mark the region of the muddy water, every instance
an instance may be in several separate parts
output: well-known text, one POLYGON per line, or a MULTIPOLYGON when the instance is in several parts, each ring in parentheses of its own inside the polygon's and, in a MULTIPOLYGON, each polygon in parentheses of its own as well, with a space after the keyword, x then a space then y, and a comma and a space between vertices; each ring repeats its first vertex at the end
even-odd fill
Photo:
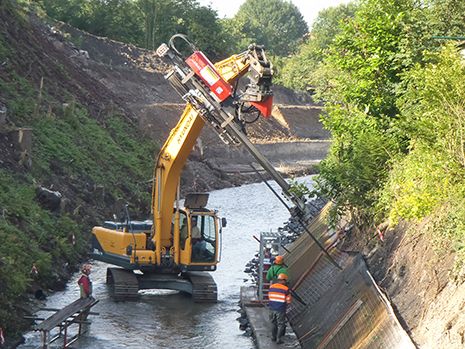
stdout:
MULTIPOLYGON (((253 235, 259 236, 259 232, 274 230, 285 222, 289 214, 271 191, 261 183, 216 191, 210 194, 209 207, 218 209, 220 215, 228 218, 228 225, 223 231, 222 261, 213 275, 218 285, 219 301, 215 304, 196 304, 188 297, 173 291, 145 291, 137 302, 124 302, 116 303, 110 298, 105 284, 106 264, 94 261, 92 277, 94 288, 94 295, 100 302, 92 309, 101 315, 89 317, 92 322, 88 329, 88 333, 71 347, 76 348, 108 349, 133 348, 254 348, 252 339, 243 335, 236 322, 240 287, 247 276, 243 271, 245 265, 257 251, 258 243, 253 239, 253 235)), ((59 308, 79 298, 76 274, 65 291, 56 293, 48 298, 45 306, 51 308, 59 308)), ((26 334, 26 344, 19 348, 32 348, 40 343, 39 334, 30 332, 26 334)), ((298 181, 311 182, 311 177, 304 177, 298 181)), ((42 311, 38 316, 51 315, 42 311)))

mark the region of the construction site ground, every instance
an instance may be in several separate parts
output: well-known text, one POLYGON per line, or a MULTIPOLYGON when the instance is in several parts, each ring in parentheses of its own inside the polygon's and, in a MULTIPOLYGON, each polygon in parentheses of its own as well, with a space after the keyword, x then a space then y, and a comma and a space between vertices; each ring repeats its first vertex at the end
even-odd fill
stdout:
MULTIPOLYGON (((61 91, 76 91, 76 100, 86 106, 96 118, 104 111, 113 108, 123 111, 129 122, 137 123, 140 127, 142 137, 150 137, 162 143, 178 119, 184 105, 169 88, 161 73, 165 68, 150 52, 78 31, 63 24, 44 25, 37 18, 33 28, 34 36, 22 37, 26 33, 18 30, 11 40, 17 43, 24 70, 16 72, 20 76, 27 76, 39 85, 42 78, 53 87, 48 90, 56 94, 59 101, 61 91), (67 67, 69 79, 61 81, 57 62, 67 67), (32 66, 39 61, 48 75, 41 75, 32 66), (64 37, 63 32, 76 43, 74 47, 64 37)), ((371 273, 390 298, 402 324, 419 348, 463 348, 465 344, 465 285, 462 281, 450 279, 454 256, 434 249, 428 237, 422 233, 422 227, 420 222, 417 226, 401 226, 385 231, 383 242, 379 239, 374 227, 372 232, 353 232, 345 238, 343 249, 361 251, 366 259, 371 273)), ((317 121, 322 107, 313 104, 308 96, 303 96, 283 88, 276 87, 276 107, 271 120, 262 120, 249 129, 249 134, 255 142, 271 147, 267 155, 276 166, 283 165, 287 172, 300 174, 314 170, 299 165, 299 161, 305 162, 318 161, 327 149, 329 136, 317 121), (300 157, 288 161, 302 144, 310 145, 300 157), (289 147, 288 151, 277 151, 289 147), (315 156, 312 149, 320 155, 315 156)), ((225 147, 211 131, 205 130, 201 142, 191 156, 182 179, 183 190, 204 191, 238 185, 259 179, 246 171, 250 159, 243 159, 241 153, 225 147)), ((7 148, 0 144, 1 165, 15 169, 16 164, 7 148)), ((0 20, 11 25, 11 18, 5 17, 0 20)), ((84 216, 93 214, 82 209, 84 216)), ((70 187, 67 194, 72 195, 73 191, 70 187)))

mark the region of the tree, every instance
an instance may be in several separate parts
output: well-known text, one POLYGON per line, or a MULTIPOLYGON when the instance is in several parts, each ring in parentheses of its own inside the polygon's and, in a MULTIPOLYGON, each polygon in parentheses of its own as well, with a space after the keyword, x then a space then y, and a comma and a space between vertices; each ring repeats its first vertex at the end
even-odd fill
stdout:
POLYGON ((323 60, 318 70, 319 74, 316 89, 318 98, 325 102, 327 114, 323 118, 324 125, 332 132, 333 140, 330 155, 321 165, 321 174, 318 181, 321 191, 336 202, 339 210, 348 210, 361 216, 373 218, 376 214, 375 208, 384 184, 387 179, 393 160, 399 154, 405 154, 408 150, 408 134, 399 126, 397 100, 406 91, 403 77, 415 64, 425 62, 424 50, 432 47, 427 11, 416 0, 362 0, 353 17, 341 22, 340 30, 323 54, 323 60))
POLYGON ((286 61, 277 81, 288 87, 304 91, 308 90, 317 84, 318 68, 321 64, 325 55, 336 36, 342 31, 341 24, 353 16, 356 8, 354 4, 350 3, 333 7, 320 11, 305 42, 300 47, 298 53, 292 56, 286 61))
POLYGON ((240 7, 238 12, 228 25, 233 32, 239 48, 247 47, 250 43, 254 43, 265 45, 266 49, 272 54, 282 56, 286 56, 295 51, 301 41, 309 29, 298 8, 290 2, 283 0, 248 0, 240 7))
POLYGON ((43 0, 44 7, 48 15, 53 18, 63 21, 75 27, 99 36, 108 37, 117 40, 138 45, 143 45, 143 29, 140 23, 142 23, 139 12, 133 1, 126 0, 43 0))
POLYGON ((138 0, 136 3, 143 16, 145 25, 144 30, 144 48, 155 49, 155 28, 157 8, 157 0, 138 0))
POLYGON ((430 20, 433 26, 433 31, 431 34, 435 35, 450 36, 465 36, 465 2, 462 0, 428 0, 427 3, 430 10, 430 20))
POLYGON ((353 17, 341 23, 339 32, 322 53, 322 60, 318 64, 316 84, 317 97, 325 102, 326 112, 322 120, 333 136, 333 142, 329 156, 321 163, 321 172, 318 181, 320 191, 336 202, 339 210, 363 213, 365 218, 381 217, 388 211, 392 217, 418 218, 431 211, 448 193, 444 189, 456 183, 453 178, 463 178, 463 96, 460 79, 462 62, 452 59, 446 60, 439 66, 434 52, 438 51, 441 42, 433 39, 433 35, 456 35, 462 32, 465 26, 462 20, 465 6, 463 2, 451 0, 444 2, 436 0, 418 2, 414 0, 361 0, 353 17), (421 72, 432 62, 427 75, 421 72))
POLYGON ((209 55, 215 58, 223 55, 229 42, 224 34, 222 26, 215 11, 209 7, 202 6, 195 0, 44 0, 44 6, 49 16, 68 23, 73 26, 99 36, 103 36, 151 49, 157 48, 160 44, 169 40, 171 36, 177 33, 187 34, 191 40, 209 55))

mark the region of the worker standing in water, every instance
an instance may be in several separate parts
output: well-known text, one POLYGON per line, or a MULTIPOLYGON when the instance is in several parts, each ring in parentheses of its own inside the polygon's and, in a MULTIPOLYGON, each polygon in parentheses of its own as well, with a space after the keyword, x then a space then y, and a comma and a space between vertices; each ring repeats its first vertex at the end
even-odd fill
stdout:
POLYGON ((287 276, 288 275, 287 268, 283 265, 284 261, 283 256, 279 255, 275 257, 275 258, 273 266, 270 267, 267 272, 266 277, 267 281, 271 282, 269 283, 274 283, 278 277, 281 273, 286 275, 287 276))
POLYGON ((288 276, 284 273, 280 273, 277 278, 275 282, 270 286, 268 294, 269 301, 270 315, 270 319, 272 326, 272 341, 276 341, 277 344, 282 344, 282 336, 284 335, 286 322, 286 313, 287 305, 291 302, 291 298, 290 291, 287 285, 288 276))
POLYGON ((82 273, 82 274, 78 281, 78 284, 80 288, 80 298, 87 298, 92 296, 92 283, 89 276, 91 272, 91 265, 89 264, 84 264, 81 269, 82 273))

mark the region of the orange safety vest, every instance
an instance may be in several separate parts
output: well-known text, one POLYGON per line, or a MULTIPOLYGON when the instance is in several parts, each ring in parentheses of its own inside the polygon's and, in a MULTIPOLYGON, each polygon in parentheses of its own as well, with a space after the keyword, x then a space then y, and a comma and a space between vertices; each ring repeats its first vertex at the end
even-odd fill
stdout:
POLYGON ((291 297, 289 289, 287 286, 280 283, 276 283, 271 285, 269 289, 268 295, 269 301, 269 307, 273 310, 283 312, 285 312, 287 304, 291 303, 291 297))

